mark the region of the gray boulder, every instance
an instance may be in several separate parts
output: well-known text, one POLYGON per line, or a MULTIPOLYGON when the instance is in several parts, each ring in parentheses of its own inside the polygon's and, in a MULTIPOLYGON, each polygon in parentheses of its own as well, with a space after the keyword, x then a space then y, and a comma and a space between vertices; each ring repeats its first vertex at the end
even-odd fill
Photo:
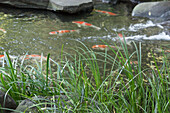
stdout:
POLYGON ((104 3, 117 4, 119 2, 133 3, 138 4, 136 3, 144 2, 148 2, 153 0, 92 0, 95 2, 99 2, 99 1, 104 3))
POLYGON ((138 4, 133 10, 132 12, 132 16, 137 16, 150 18, 157 19, 169 20, 170 18, 170 1, 164 1, 160 2, 147 2, 138 4))
POLYGON ((115 4, 120 0, 92 0, 95 2, 99 2, 108 3, 115 4))
POLYGON ((93 4, 92 0, 0 0, 0 3, 9 4, 16 7, 23 8, 29 8, 46 9, 56 11, 60 11, 70 13, 76 13, 80 11, 92 10, 93 8, 93 4))
POLYGON ((50 0, 48 5, 47 9, 57 11, 61 11, 69 13, 76 13, 80 11, 91 10, 93 9, 93 1, 91 0, 50 0))
POLYGON ((26 99, 21 102, 13 113, 23 112, 28 113, 38 113, 41 109, 44 113, 46 109, 47 110, 50 112, 56 111, 58 113, 62 112, 63 110, 67 108, 67 109, 71 109, 70 104, 71 106, 71 103, 67 96, 63 95, 55 95, 57 96, 52 97, 54 96, 45 96, 47 97, 40 96, 34 97, 31 99, 26 99))
MULTIPOLYGON (((6 109, 5 108, 11 109, 15 109, 17 107, 16 103, 12 98, 12 97, 7 94, 6 96, 6 93, 5 93, 0 90, 0 106, 1 106, 0 108, 3 107, 2 108, 6 109), (5 99, 5 103, 4 101, 5 99)), ((10 113, 10 111, 6 110, 2 110, 4 113, 10 113)), ((1 113, 1 112, 1 108, 0 110, 0 113, 1 113)))

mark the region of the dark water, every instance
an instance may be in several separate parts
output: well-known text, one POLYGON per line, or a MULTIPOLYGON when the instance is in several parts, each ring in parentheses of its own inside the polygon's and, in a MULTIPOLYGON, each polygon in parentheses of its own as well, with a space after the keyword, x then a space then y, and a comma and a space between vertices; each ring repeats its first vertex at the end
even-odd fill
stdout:
POLYGON ((168 36, 168 31, 170 30, 169 23, 166 23, 160 26, 155 22, 146 18, 132 17, 130 12, 132 8, 130 5, 120 4, 116 6, 112 6, 107 4, 99 4, 101 3, 95 5, 95 9, 104 10, 118 14, 117 16, 107 16, 109 15, 99 13, 94 11, 90 13, 83 13, 73 15, 63 14, 55 12, 43 10, 27 9, 20 9, 0 4, 0 28, 6 29, 7 33, 5 34, 0 31, 0 51, 1 55, 5 51, 12 55, 22 55, 28 52, 28 54, 39 54, 43 53, 45 56, 49 53, 57 59, 60 55, 62 46, 64 46, 64 51, 70 53, 75 53, 69 49, 72 48, 82 47, 82 44, 76 41, 77 40, 83 42, 86 46, 90 48, 94 45, 104 44, 101 39, 111 45, 115 44, 115 38, 117 37, 117 33, 123 33, 126 37, 141 36, 142 38, 129 38, 137 43, 142 42, 142 51, 145 60, 147 56, 151 49, 164 47, 165 50, 168 50, 170 46, 169 45, 170 40, 168 36), (101 28, 101 30, 97 30, 93 28, 89 28, 79 27, 71 21, 84 21, 92 24, 101 28), (79 29, 79 33, 75 32, 67 34, 61 36, 53 35, 49 35, 49 32, 57 30, 76 30, 79 29), (147 37, 160 34, 164 33, 162 37, 164 37, 167 39, 161 39, 143 40, 143 35, 147 37))

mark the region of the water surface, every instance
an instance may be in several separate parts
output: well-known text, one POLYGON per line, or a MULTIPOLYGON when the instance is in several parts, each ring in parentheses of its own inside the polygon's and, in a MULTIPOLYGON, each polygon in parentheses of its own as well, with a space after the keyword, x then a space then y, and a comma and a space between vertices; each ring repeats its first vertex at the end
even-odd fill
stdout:
MULTIPOLYGON (((104 44, 101 39, 113 46, 115 42, 119 45, 119 41, 116 41, 117 34, 122 33, 128 39, 137 43, 141 42, 144 59, 147 59, 147 55, 150 50, 157 48, 162 48, 162 47, 166 50, 170 49, 169 47, 170 38, 169 36, 170 26, 169 22, 164 22, 163 24, 159 24, 163 22, 155 22, 154 20, 150 20, 146 18, 136 17, 132 17, 130 12, 132 8, 128 6, 130 5, 121 4, 114 6, 107 4, 103 4, 99 3, 95 5, 95 9, 108 11, 118 14, 115 16, 109 16, 105 14, 99 13, 94 11, 89 13, 85 13, 81 12, 80 14, 71 15, 55 12, 43 10, 27 9, 22 9, 11 7, 4 5, 0 4, 0 28, 6 29, 7 33, 5 34, 0 31, 0 51, 1 55, 5 51, 12 55, 22 55, 28 52, 28 54, 39 54, 43 53, 45 56, 50 52, 52 57, 58 59, 60 56, 62 46, 64 45, 64 51, 70 53, 75 53, 69 49, 71 48, 75 49, 78 47, 82 47, 82 44, 77 41, 83 42, 86 46, 90 48, 94 45, 104 44), (78 29, 81 31, 78 33, 76 32, 62 35, 62 36, 53 35, 49 35, 49 32, 57 30, 76 30, 78 29), (101 28, 101 30, 97 30, 93 28, 89 27, 79 27, 71 21, 84 21, 92 24, 101 28)), ((133 51, 133 49, 129 51, 133 51)))

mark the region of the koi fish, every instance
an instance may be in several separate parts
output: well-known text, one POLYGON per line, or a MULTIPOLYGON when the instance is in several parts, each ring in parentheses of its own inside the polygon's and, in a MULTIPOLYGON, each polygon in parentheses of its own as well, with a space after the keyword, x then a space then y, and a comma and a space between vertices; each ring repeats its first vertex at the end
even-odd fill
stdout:
MULTIPOLYGON (((138 61, 130 61, 130 65, 138 65, 138 61)), ((129 66, 129 63, 126 64, 129 66)))
POLYGON ((100 30, 101 28, 96 26, 89 23, 87 23, 83 21, 75 21, 71 22, 74 23, 78 25, 78 27, 81 27, 82 26, 96 28, 94 29, 100 30))
MULTIPOLYGON (((4 62, 5 58, 5 55, 0 55, 0 62, 4 62)), ((19 57, 15 56, 9 55, 9 58, 13 60, 19 57)))
POLYGON ((165 50, 166 53, 170 53, 170 50, 165 50))
POLYGON ((92 50, 93 49, 103 50, 112 48, 115 49, 122 49, 122 48, 114 46, 109 45, 111 46, 110 47, 107 45, 96 45, 92 46, 92 50))
POLYGON ((131 66, 132 64, 136 64, 137 66, 138 62, 139 61, 130 61, 131 66))
MULTIPOLYGON (((9 55, 9 58, 14 59, 18 57, 16 56, 9 55)), ((0 55, 0 59, 5 58, 5 55, 0 55)))
POLYGON ((113 16, 118 15, 116 14, 111 12, 99 10, 93 10, 100 13, 103 13, 108 15, 108 16, 112 15, 113 16))
POLYGON ((31 55, 21 56, 20 59, 23 59, 24 57, 25 60, 30 59, 38 59, 38 60, 42 58, 43 60, 47 60, 47 57, 44 57, 40 55, 33 54, 31 55))
MULTIPOLYGON (((130 65, 138 65, 138 61, 130 61, 130 65)), ((128 61, 127 64, 128 65, 129 65, 128 61)), ((127 60, 126 58, 125 60, 127 60)))
POLYGON ((4 32, 2 33, 6 33, 8 32, 4 29, 0 28, 0 31, 4 32))
POLYGON ((5 55, 0 55, 0 58, 3 58, 4 56, 5 55))
POLYGON ((2 61, 6 58, 5 57, 4 55, 0 55, 0 62, 4 62, 2 61))
POLYGON ((75 32, 79 32, 79 30, 57 30, 59 31, 53 31, 48 33, 51 35, 55 35, 59 34, 59 35, 67 33, 75 32))
POLYGON ((123 35, 120 33, 117 35, 121 38, 123 38, 123 35))
POLYGON ((120 41, 124 43, 125 43, 124 40, 124 37, 125 39, 126 43, 128 46, 132 47, 130 39, 129 41, 127 37, 125 37, 124 36, 124 35, 120 33, 116 34, 119 36, 115 38, 117 39, 115 40, 120 41))
POLYGON ((155 52, 159 53, 164 51, 164 53, 170 53, 170 50, 166 50, 158 48, 157 49, 156 47, 155 52))

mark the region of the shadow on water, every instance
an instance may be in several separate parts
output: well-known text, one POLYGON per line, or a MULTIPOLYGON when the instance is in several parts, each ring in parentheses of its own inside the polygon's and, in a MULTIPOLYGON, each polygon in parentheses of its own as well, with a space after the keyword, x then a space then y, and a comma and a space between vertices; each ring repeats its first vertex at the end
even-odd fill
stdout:
POLYGON ((78 19, 87 18, 89 15, 90 17, 90 10, 89 12, 85 12, 83 11, 79 13, 73 14, 65 13, 58 11, 59 12, 53 11, 52 11, 41 9, 33 9, 19 8, 12 6, 8 5, 0 4, 1 10, 0 8, 0 12, 2 12, 9 15, 13 15, 12 18, 28 18, 33 16, 31 15, 39 15, 43 16, 39 19, 42 19, 43 17, 45 18, 56 19, 56 18, 60 20, 62 22, 68 22, 73 21, 78 19))

